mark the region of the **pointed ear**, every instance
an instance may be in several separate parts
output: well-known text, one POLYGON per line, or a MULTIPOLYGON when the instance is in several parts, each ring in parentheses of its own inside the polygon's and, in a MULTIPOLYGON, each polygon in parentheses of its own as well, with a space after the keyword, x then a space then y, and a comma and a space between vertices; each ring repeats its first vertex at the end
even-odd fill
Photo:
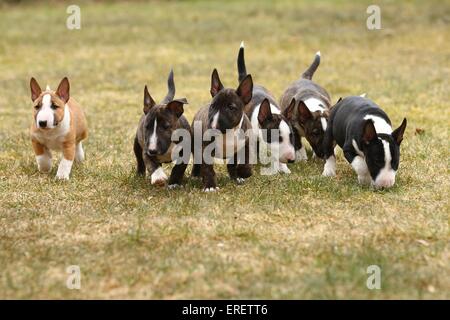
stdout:
POLYGON ((183 114, 184 110, 183 106, 184 104, 188 104, 187 100, 184 98, 180 98, 182 99, 176 99, 168 103, 166 107, 168 110, 173 111, 177 118, 178 118, 183 114))
POLYGON ((61 81, 57 88, 56 93, 66 104, 70 98, 70 86, 69 81, 67 77, 64 77, 61 81))
POLYGON ((152 107, 156 104, 152 97, 150 95, 147 86, 145 86, 144 91, 144 109, 143 107, 144 114, 147 114, 152 107))
POLYGON ((339 97, 339 98, 336 103, 336 104, 340 102, 341 100, 342 102, 342 97, 339 97))
POLYGON ((363 132, 362 141, 367 144, 371 141, 377 138, 377 136, 376 129, 375 129, 373 121, 371 119, 367 119, 363 125, 363 132))
POLYGON ((282 112, 283 116, 287 117, 286 118, 286 119, 291 120, 294 115, 294 110, 296 102, 295 98, 293 98, 291 102, 287 108, 282 112))
POLYGON ((312 117, 312 115, 310 111, 306 105, 303 101, 299 101, 298 107, 299 115, 299 119, 302 124, 312 117))
POLYGON ((396 129, 394 131, 392 134, 392 135, 398 144, 400 145, 403 139, 403 136, 406 128, 407 122, 406 118, 404 118, 400 126, 396 129))
POLYGON ((260 107, 258 115, 258 121, 261 125, 265 120, 269 120, 272 119, 272 114, 269 101, 266 97, 266 99, 264 99, 260 106, 260 107))
POLYGON ((42 91, 38 83, 33 76, 30 80, 31 97, 32 101, 34 101, 39 97, 42 92, 42 91))
POLYGON ((252 76, 249 73, 241 82, 239 86, 236 91, 237 93, 241 98, 245 105, 249 103, 252 98, 253 84, 252 76))
POLYGON ((211 78, 211 87, 210 92, 212 97, 214 97, 216 95, 224 88, 220 80, 218 72, 216 69, 214 69, 211 78))

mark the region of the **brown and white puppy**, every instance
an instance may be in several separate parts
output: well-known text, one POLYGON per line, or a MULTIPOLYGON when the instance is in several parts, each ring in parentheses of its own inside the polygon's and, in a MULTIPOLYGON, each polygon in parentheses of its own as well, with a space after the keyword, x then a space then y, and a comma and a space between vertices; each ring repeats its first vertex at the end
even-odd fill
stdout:
POLYGON ((56 91, 52 91, 47 85, 46 91, 42 91, 37 81, 33 78, 30 79, 31 98, 33 102, 34 112, 34 119, 30 131, 32 144, 36 157, 38 168, 40 172, 50 172, 52 165, 52 157, 51 150, 62 151, 63 157, 59 164, 56 176, 57 179, 69 179, 69 177, 74 160, 81 163, 85 158, 82 142, 87 136, 87 124, 85 116, 80 106, 70 95, 70 85, 66 76, 60 83, 56 91))
POLYGON ((331 104, 331 100, 329 95, 326 90, 311 80, 320 63, 320 52, 317 52, 314 61, 307 70, 303 73, 301 78, 292 83, 285 91, 280 100, 281 108, 284 113, 286 109, 292 108, 292 112, 286 112, 289 114, 288 118, 294 130, 295 137, 296 161, 307 160, 306 148, 302 145, 301 138, 305 137, 313 149, 314 155, 323 158, 324 152, 322 147, 324 134, 327 126, 327 121, 331 104))
POLYGON ((171 71, 168 78, 168 93, 161 103, 157 104, 148 92, 147 85, 144 89, 144 113, 140 120, 134 142, 134 151, 137 162, 137 172, 141 175, 145 175, 146 168, 151 178, 151 184, 158 185, 164 185, 168 179, 168 187, 170 189, 180 186, 189 160, 190 152, 190 143, 188 148, 180 149, 182 141, 172 141, 172 134, 177 130, 184 129, 189 139, 190 137, 190 127, 188 122, 183 115, 184 109, 183 105, 188 103, 186 99, 174 99, 175 91, 175 86, 173 78, 173 71, 171 71), (169 180, 163 170, 161 163, 175 162, 169 180))
MULTIPOLYGON (((262 174, 271 175, 281 172, 287 174, 291 173, 286 163, 295 161, 295 155, 293 130, 284 114, 282 114, 279 106, 272 94, 264 87, 260 85, 254 84, 251 102, 245 106, 244 111, 250 120, 252 127, 251 131, 254 138, 258 143, 258 149, 260 154, 266 154, 267 150, 270 150, 270 167, 261 169, 262 174)), ((243 80, 247 74, 244 53, 244 42, 242 42, 239 50, 237 62, 239 81, 243 80)), ((285 113, 290 112, 290 109, 286 109, 285 113)))
POLYGON ((240 83, 237 89, 228 88, 224 88, 220 80, 218 72, 214 69, 211 79, 211 87, 210 92, 213 99, 210 103, 200 109, 194 117, 192 127, 192 131, 194 139, 193 147, 194 159, 194 163, 192 171, 192 176, 201 176, 203 181, 204 192, 213 192, 217 190, 217 182, 212 159, 207 159, 204 150, 211 150, 212 157, 222 159, 228 159, 227 168, 230 178, 234 180, 238 183, 243 183, 245 179, 252 175, 252 169, 250 164, 249 145, 248 137, 245 133, 251 128, 251 124, 244 112, 245 105, 249 103, 252 97, 253 82, 251 75, 247 75, 240 83), (216 133, 211 139, 205 139, 203 134, 212 131, 216 133), (195 142, 199 136, 202 138, 200 145, 195 142))

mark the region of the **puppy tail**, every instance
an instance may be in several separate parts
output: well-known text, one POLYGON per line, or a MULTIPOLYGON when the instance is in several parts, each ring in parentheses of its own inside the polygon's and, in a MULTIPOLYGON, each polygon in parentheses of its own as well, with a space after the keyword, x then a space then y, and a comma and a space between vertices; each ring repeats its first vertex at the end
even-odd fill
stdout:
POLYGON ((314 59, 312 63, 308 68, 302 75, 302 78, 311 80, 320 63, 320 61, 321 55, 319 50, 316 54, 314 59))
POLYGON ((172 68, 169 74, 167 82, 168 88, 168 92, 166 96, 163 101, 165 104, 173 100, 175 95, 175 90, 174 75, 173 70, 172 68))
POLYGON ((238 79, 240 83, 247 75, 244 56, 244 41, 242 41, 240 47, 238 55, 237 63, 238 73, 238 79))

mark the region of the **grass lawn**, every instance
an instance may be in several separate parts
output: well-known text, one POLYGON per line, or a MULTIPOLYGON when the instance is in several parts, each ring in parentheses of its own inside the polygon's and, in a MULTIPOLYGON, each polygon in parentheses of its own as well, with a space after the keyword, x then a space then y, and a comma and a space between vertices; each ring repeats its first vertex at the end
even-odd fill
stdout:
POLYGON ((15 6, 0 4, 0 298, 287 298, 364 298, 375 299, 398 298, 450 298, 449 176, 449 137, 450 5, 444 1, 380 1, 382 30, 369 31, 366 27, 366 8, 373 1, 226 1, 140 2, 120 3, 76 1, 81 7, 82 29, 66 30, 66 3, 27 3, 15 6), (136 177, 132 141, 142 109, 144 84, 148 84, 153 97, 160 101, 166 93, 166 76, 173 66, 178 97, 186 97, 190 103, 185 109, 188 120, 209 100, 210 71, 217 66, 225 86, 237 87, 236 56, 240 42, 245 39, 247 67, 256 82, 266 86, 277 96, 308 67, 317 49, 322 52, 322 63, 314 78, 329 91, 333 99, 365 92, 389 114, 396 128, 405 115, 408 121, 396 186, 388 191, 375 191, 358 185, 353 171, 339 151, 336 179, 321 177, 323 162, 316 160, 290 165, 292 175, 262 176, 257 172, 241 187, 228 180, 225 166, 218 166, 220 193, 203 194, 200 181, 186 179, 185 189, 172 191, 151 186, 149 181, 136 177), (38 173, 28 131, 33 116, 28 82, 31 76, 54 89, 65 74, 71 79, 71 94, 85 107, 91 134, 85 145, 87 161, 73 168, 70 182, 55 181, 56 165, 49 175, 38 173), (381 290, 369 290, 366 286, 368 265, 379 265, 382 271, 381 290), (79 265, 81 272, 81 290, 69 290, 66 286, 68 265, 79 265))

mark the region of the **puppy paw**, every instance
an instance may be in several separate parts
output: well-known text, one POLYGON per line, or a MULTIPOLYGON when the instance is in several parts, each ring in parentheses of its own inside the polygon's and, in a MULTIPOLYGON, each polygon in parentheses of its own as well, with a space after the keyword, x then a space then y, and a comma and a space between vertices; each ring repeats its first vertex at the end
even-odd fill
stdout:
POLYGON ((323 176, 328 177, 335 177, 336 175, 336 174, 335 170, 331 168, 325 167, 322 173, 323 176))
POLYGON ((236 177, 236 183, 239 184, 243 184, 245 181, 245 179, 243 178, 238 177, 237 179, 236 177))
POLYGON ((372 184, 372 180, 370 175, 358 175, 358 183, 362 185, 368 185, 372 184))
POLYGON ((164 171, 160 166, 159 168, 152 173, 151 178, 151 184, 153 185, 164 186, 166 182, 167 178, 168 179, 164 171))
POLYGON ((167 189, 172 190, 176 189, 181 188, 181 185, 177 184, 169 184, 167 187, 167 189))
POLYGON ((210 188, 205 188, 204 187, 203 192, 207 193, 211 193, 219 191, 219 188, 217 187, 208 187, 210 188))
POLYGON ((51 158, 47 156, 45 154, 43 155, 36 156, 36 160, 39 172, 44 173, 49 173, 51 170, 52 166, 52 162, 51 158))
POLYGON ((65 159, 62 159, 58 167, 58 170, 56 175, 56 179, 61 180, 69 180, 69 177, 71 170, 73 162, 73 161, 65 159))
POLYGON ((279 168, 279 172, 286 174, 290 174, 291 172, 291 171, 287 166, 286 164, 281 164, 279 168))

